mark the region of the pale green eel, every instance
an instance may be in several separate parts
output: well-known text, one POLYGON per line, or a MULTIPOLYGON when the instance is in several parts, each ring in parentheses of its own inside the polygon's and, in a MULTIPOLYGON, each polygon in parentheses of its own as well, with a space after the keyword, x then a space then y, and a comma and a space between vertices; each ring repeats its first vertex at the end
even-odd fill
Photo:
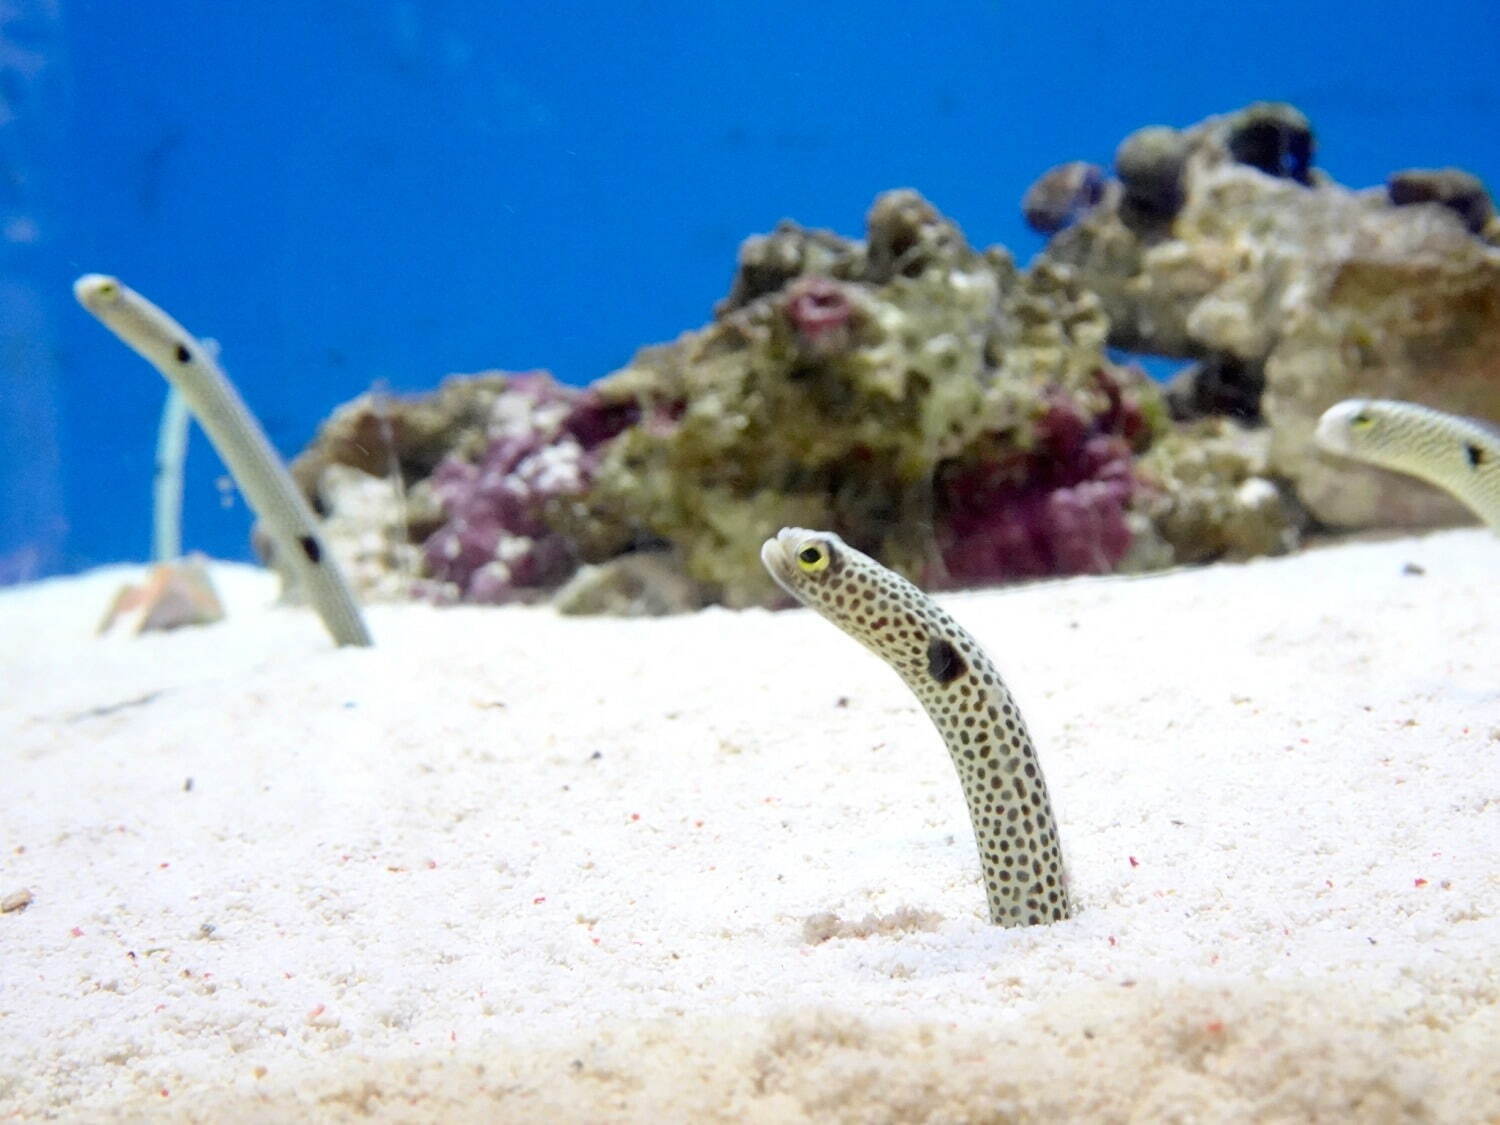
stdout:
POLYGON ((786 527, 762 546, 762 561, 780 586, 889 663, 917 696, 941 734, 959 774, 975 832, 992 923, 1004 926, 1035 925, 1069 918, 1071 908, 1054 815, 1035 750, 1019 710, 996 669, 970 635, 915 585, 848 545, 833 533, 786 527))
POLYGON ((295 572, 309 600, 337 644, 364 646, 372 643, 360 609, 336 561, 321 540, 313 514, 264 433, 206 347, 164 311, 113 277, 89 273, 75 281, 74 291, 79 303, 159 371, 179 392, 233 476, 238 487, 271 536, 277 550, 295 572))
POLYGON ((1336 404, 1322 414, 1315 431, 1315 441, 1323 449, 1349 458, 1411 475, 1444 489, 1470 508, 1494 530, 1500 533, 1500 429, 1485 422, 1402 401, 1353 398, 1336 404))

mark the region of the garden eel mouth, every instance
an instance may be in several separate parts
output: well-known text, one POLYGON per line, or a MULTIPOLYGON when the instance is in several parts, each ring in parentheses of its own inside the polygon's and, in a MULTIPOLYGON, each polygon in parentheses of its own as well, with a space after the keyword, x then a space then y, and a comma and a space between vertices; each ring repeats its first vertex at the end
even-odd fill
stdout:
POLYGON ((1493 529, 1500 533, 1500 430, 1489 423, 1398 400, 1352 399, 1337 403, 1321 415, 1314 434, 1316 444, 1327 452, 1410 475, 1444 489, 1482 518, 1493 529))
POLYGON ((998 672, 971 636, 916 586, 828 532, 786 527, 761 547, 762 562, 780 586, 890 664, 921 702, 948 748, 962 784, 976 838, 992 922, 1004 926, 1041 924, 1071 917, 1071 906, 1053 812, 1034 746, 1019 711, 998 672))
POLYGON ((761 560, 776 583, 794 597, 799 597, 794 585, 793 567, 791 557, 780 538, 767 539, 761 549, 761 560))

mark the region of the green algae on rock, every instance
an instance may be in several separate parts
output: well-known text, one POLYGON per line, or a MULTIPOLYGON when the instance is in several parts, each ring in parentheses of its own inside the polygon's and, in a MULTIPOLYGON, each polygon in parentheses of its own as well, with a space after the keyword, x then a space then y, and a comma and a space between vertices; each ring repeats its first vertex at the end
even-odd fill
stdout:
POLYGON ((894 191, 876 200, 863 243, 783 224, 773 235, 746 243, 736 281, 712 324, 667 346, 644 349, 628 366, 596 385, 603 398, 635 402, 643 419, 605 450, 583 518, 572 529, 591 554, 606 553, 645 535, 674 545, 689 575, 729 605, 763 604, 774 595, 757 559, 768 526, 830 526, 905 573, 943 582, 953 568, 941 549, 948 483, 970 470, 993 465, 1018 489, 1025 483, 1025 457, 1040 447, 1049 412, 1064 402, 1084 426, 1106 427, 1111 409, 1134 420, 1125 441, 1146 445, 1159 412, 1156 390, 1134 370, 1110 362, 1103 349, 1108 328, 1098 302, 1061 268, 1019 272, 1004 252, 972 250, 956 226, 914 191, 894 191))
MULTIPOLYGON (((1269 432, 1263 429, 1249 429, 1228 418, 1205 418, 1179 426, 1162 436, 1137 464, 1146 488, 1138 507, 1150 530, 1168 549, 1155 560, 1143 556, 1140 566, 1201 563, 1287 553, 1297 547, 1306 518, 1297 503, 1272 481, 1268 466, 1269 432)), ((1143 550, 1148 536, 1143 533, 1138 550, 1143 550)))

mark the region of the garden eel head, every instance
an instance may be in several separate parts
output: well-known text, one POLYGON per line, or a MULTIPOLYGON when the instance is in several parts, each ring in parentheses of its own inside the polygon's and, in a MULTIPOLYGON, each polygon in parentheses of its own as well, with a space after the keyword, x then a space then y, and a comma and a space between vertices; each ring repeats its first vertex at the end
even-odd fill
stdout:
POLYGON ((1371 399, 1351 399, 1338 403, 1323 413, 1317 424, 1314 435, 1316 444, 1326 451, 1343 456, 1359 456, 1360 451, 1378 447, 1387 435, 1382 433, 1389 428, 1389 418, 1383 402, 1371 399))
POLYGON ((761 559, 776 582, 792 596, 814 608, 822 608, 827 602, 831 581, 844 573, 854 554, 841 538, 832 532, 812 531, 801 528, 785 528, 762 545, 761 559))
POLYGON ((93 313, 114 303, 120 296, 121 286, 118 280, 109 276, 92 273, 79 277, 74 284, 75 297, 86 308, 93 313))
POLYGON ((833 532, 786 527, 762 546, 762 560, 773 577, 788 593, 897 667, 903 675, 927 665, 929 645, 938 645, 940 653, 952 651, 952 643, 937 623, 941 613, 916 586, 849 545, 833 532))

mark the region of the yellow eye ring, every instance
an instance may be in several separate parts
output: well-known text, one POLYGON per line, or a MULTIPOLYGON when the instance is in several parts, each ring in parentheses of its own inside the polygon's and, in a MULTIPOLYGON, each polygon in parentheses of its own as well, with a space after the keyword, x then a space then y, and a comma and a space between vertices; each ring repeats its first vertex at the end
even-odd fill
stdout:
POLYGON ((1365 413, 1358 413, 1350 421, 1350 428, 1354 430, 1366 430, 1373 426, 1374 420, 1372 415, 1365 413))
POLYGON ((827 548, 821 544, 814 543, 803 547, 797 551, 796 557, 799 568, 806 573, 816 573, 828 568, 830 561, 830 554, 827 548))

